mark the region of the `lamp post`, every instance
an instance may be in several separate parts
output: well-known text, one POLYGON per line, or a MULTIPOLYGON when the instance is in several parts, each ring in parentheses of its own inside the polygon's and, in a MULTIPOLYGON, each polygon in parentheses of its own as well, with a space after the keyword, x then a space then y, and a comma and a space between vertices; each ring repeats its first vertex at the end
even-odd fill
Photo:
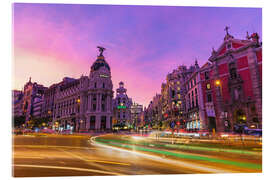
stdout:
POLYGON ((218 125, 222 125, 222 131, 226 131, 225 130, 227 131, 227 127, 225 126, 224 113, 223 95, 222 90, 222 83, 220 79, 216 79, 218 80, 215 80, 215 84, 218 90, 216 91, 217 93, 217 97, 219 98, 217 98, 219 102, 218 103, 220 112, 221 112, 219 117, 220 119, 221 124, 218 125))
POLYGON ((84 129, 82 128, 83 120, 80 120, 80 129, 84 129))

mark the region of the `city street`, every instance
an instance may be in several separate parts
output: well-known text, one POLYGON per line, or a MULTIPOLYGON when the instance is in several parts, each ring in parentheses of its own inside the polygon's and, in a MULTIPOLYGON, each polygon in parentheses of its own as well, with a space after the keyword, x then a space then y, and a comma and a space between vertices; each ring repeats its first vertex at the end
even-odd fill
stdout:
MULTIPOLYGON (((157 143, 146 144, 145 137, 139 137, 123 135, 106 135, 91 137, 87 135, 39 135, 18 135, 13 137, 14 148, 13 157, 14 177, 68 176, 129 175, 156 174, 175 174, 198 173, 222 173, 245 172, 261 172, 261 154, 240 154, 236 154, 229 152, 223 153, 222 157, 217 151, 216 154, 211 151, 193 150, 189 152, 186 150, 165 149, 157 143)), ((154 141, 149 138, 148 142, 154 141)))

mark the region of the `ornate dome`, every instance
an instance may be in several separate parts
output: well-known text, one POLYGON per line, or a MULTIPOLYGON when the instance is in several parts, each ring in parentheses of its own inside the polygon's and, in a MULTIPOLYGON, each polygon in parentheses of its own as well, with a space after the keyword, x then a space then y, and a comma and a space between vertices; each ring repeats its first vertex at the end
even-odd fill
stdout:
POLYGON ((103 55, 99 55, 101 56, 98 56, 97 60, 95 61, 91 67, 91 72, 99 70, 100 68, 104 66, 105 67, 110 71, 110 67, 106 61, 105 60, 103 55))

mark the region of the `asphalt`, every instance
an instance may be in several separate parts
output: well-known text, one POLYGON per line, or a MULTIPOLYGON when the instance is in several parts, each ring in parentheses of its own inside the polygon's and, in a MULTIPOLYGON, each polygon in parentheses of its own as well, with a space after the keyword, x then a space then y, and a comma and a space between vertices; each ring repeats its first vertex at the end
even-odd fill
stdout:
MULTIPOLYGON (((206 173, 219 173, 242 172, 260 172, 262 169, 257 170, 245 168, 241 168, 229 165, 218 164, 214 163, 211 166, 211 162, 198 162, 188 159, 180 159, 175 156, 172 156, 155 152, 164 152, 152 147, 154 152, 150 151, 146 152, 142 148, 135 145, 121 146, 104 142, 99 142, 95 141, 96 137, 92 137, 85 135, 48 135, 35 136, 37 135, 23 136, 13 136, 13 176, 18 177, 39 177, 62 176, 96 176, 119 175, 140 175, 163 174, 183 174, 206 173)), ((110 135, 109 137, 115 137, 115 135, 110 135)))

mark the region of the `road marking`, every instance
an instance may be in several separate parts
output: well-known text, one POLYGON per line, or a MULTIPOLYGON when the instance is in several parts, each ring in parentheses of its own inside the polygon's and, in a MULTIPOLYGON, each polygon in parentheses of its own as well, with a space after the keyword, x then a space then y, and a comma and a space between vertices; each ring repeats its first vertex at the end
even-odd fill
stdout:
POLYGON ((129 166, 131 165, 127 163, 117 162, 108 161, 98 160, 85 160, 88 162, 95 162, 102 163, 113 164, 122 165, 129 166))
POLYGON ((80 171, 89 172, 98 173, 112 175, 124 175, 122 174, 111 172, 105 171, 92 169, 80 168, 72 167, 56 166, 51 166, 39 165, 35 165, 19 164, 13 164, 13 166, 17 167, 21 167, 36 168, 40 168, 55 169, 72 170, 76 171, 80 171))

